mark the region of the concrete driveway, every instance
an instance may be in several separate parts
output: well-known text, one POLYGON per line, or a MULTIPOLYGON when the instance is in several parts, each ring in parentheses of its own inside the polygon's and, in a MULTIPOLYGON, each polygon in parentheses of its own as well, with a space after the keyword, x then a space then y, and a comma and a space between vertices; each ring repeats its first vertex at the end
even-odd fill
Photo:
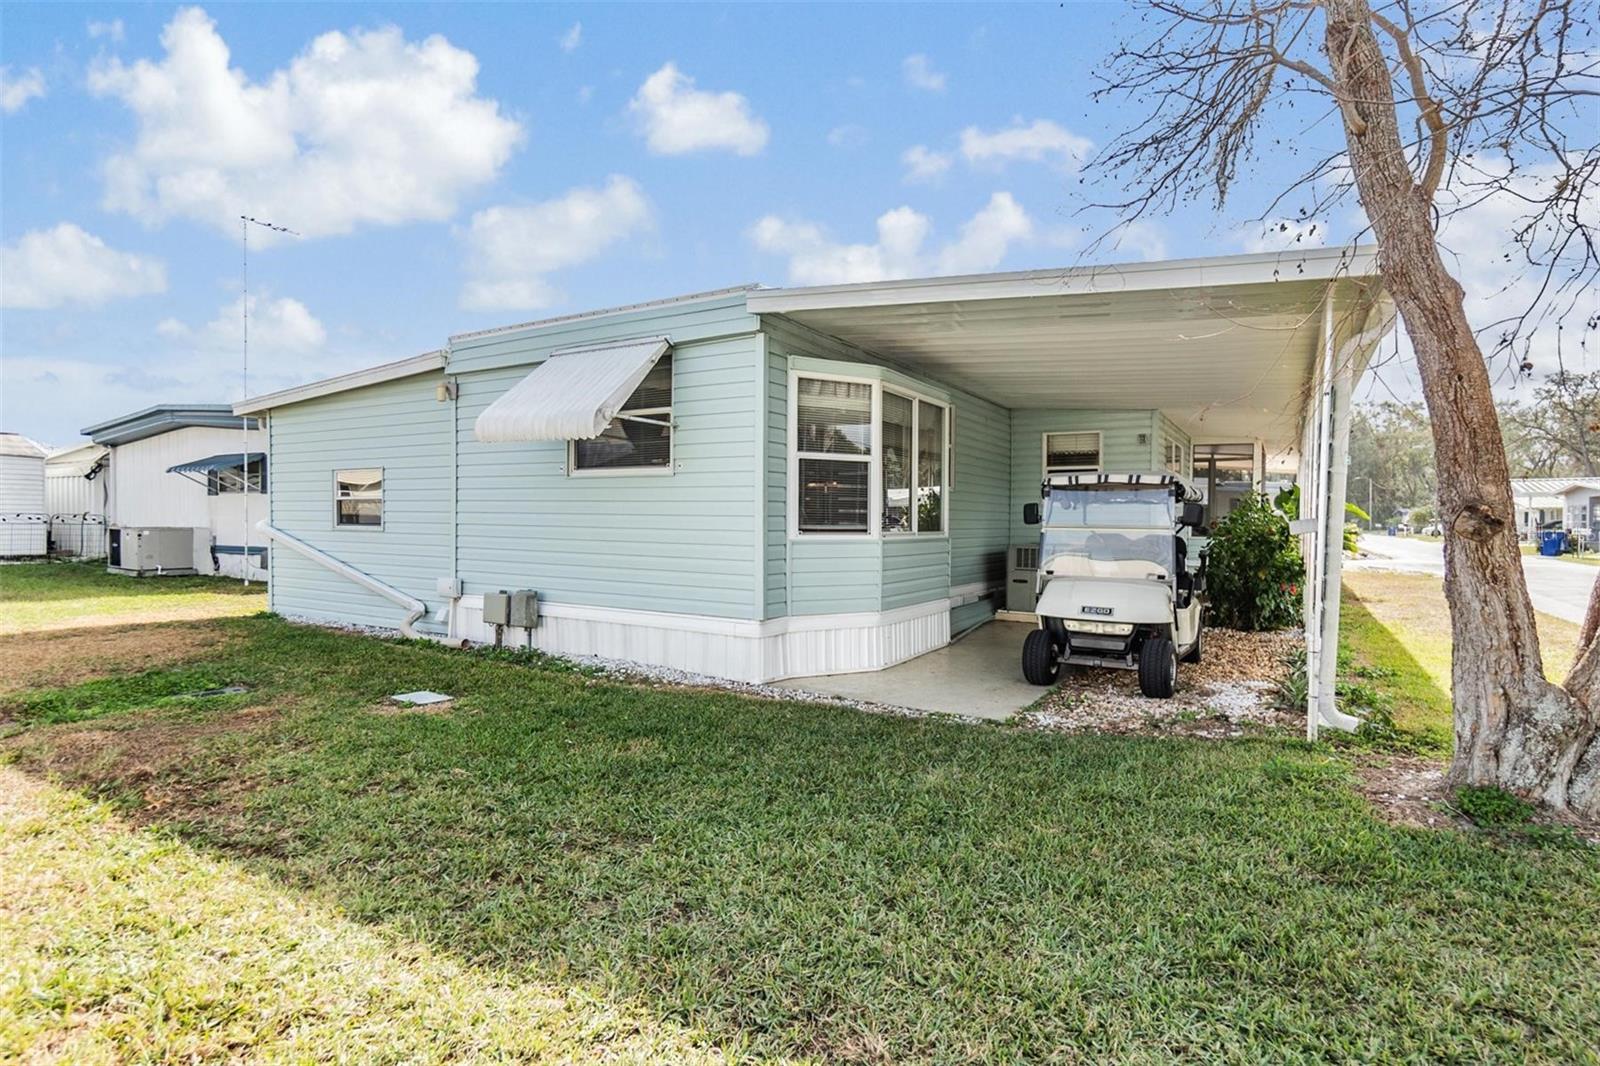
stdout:
MULTIPOLYGON (((1576 623, 1581 623, 1595 579, 1600 575, 1600 568, 1556 558, 1525 556, 1523 562, 1531 599, 1536 610, 1576 623)), ((1346 562, 1345 567, 1352 569, 1372 569, 1435 574, 1442 578, 1444 570, 1442 542, 1363 533, 1360 538, 1360 547, 1370 557, 1346 562)))

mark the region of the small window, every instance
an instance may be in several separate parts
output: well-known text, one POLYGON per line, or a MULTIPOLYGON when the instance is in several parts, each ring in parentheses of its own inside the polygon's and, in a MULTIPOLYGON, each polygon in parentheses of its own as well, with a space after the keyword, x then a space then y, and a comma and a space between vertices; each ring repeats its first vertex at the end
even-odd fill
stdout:
MULTIPOLYGON (((207 496, 241 493, 243 489, 245 479, 241 476, 242 464, 208 471, 207 476, 207 496)), ((266 476, 263 462, 251 461, 248 482, 248 493, 264 493, 266 476)))
POLYGON ((670 472, 672 455, 672 398, 673 386, 672 355, 670 351, 659 359, 598 438, 572 441, 571 468, 574 472, 634 472, 651 471, 670 472))
POLYGON ((872 461, 872 385, 864 383, 813 378, 799 378, 796 401, 796 437, 800 498, 797 526, 801 532, 830 533, 869 533, 869 483, 872 461))
POLYGON ((335 476, 335 523, 339 526, 379 527, 383 522, 383 468, 362 468, 336 471, 335 476))
POLYGON ((913 431, 916 400, 885 390, 882 397, 881 421, 882 425, 882 480, 883 532, 908 532, 912 530, 913 431))
POLYGON ((1169 438, 1166 442, 1164 459, 1165 467, 1168 471, 1181 475, 1185 475, 1185 449, 1182 443, 1169 438))
POLYGON ((1101 468, 1101 437, 1098 431, 1082 432, 1057 432, 1044 434, 1044 475, 1064 473, 1087 473, 1098 472, 1101 468))
POLYGON ((918 442, 916 531, 920 533, 939 532, 943 531, 943 490, 946 455, 944 442, 945 432, 945 408, 927 401, 919 401, 917 431, 918 442))

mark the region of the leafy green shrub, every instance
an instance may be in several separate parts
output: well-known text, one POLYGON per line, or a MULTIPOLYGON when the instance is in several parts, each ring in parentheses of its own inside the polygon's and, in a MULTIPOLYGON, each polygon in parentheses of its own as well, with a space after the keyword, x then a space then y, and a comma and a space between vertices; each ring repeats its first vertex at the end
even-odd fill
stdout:
POLYGON ((1301 623, 1302 558, 1285 517, 1262 495, 1250 495, 1241 500, 1237 507, 1216 525, 1211 539, 1206 573, 1210 607, 1216 625, 1250 631, 1280 629, 1301 623))

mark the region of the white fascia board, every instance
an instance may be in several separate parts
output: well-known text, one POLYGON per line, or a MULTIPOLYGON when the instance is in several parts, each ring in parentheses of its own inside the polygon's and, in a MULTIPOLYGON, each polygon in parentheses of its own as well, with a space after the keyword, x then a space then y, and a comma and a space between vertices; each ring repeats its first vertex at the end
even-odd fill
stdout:
POLYGON ((443 349, 416 356, 281 390, 248 398, 233 405, 233 412, 240 415, 262 411, 319 397, 412 376, 444 368, 448 353, 443 349))
POLYGON ((747 310, 756 314, 863 307, 1140 291, 1378 276, 1376 245, 1350 247, 1311 249, 1295 251, 947 277, 752 291, 747 295, 747 310))

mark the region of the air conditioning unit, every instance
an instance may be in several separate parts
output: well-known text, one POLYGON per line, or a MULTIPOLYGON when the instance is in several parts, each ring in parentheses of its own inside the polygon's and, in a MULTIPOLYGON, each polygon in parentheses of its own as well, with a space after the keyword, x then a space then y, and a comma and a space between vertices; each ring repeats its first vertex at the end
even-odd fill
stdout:
POLYGON ((1006 611, 1019 613, 1033 613, 1036 607, 1037 585, 1037 574, 1039 563, 1039 549, 1037 543, 1025 545, 1012 545, 1008 553, 1008 579, 1006 589, 1006 611))
POLYGON ((118 526, 110 528, 108 548, 108 571, 138 576, 175 575, 191 575, 197 572, 194 565, 194 529, 187 527, 132 527, 118 526))

